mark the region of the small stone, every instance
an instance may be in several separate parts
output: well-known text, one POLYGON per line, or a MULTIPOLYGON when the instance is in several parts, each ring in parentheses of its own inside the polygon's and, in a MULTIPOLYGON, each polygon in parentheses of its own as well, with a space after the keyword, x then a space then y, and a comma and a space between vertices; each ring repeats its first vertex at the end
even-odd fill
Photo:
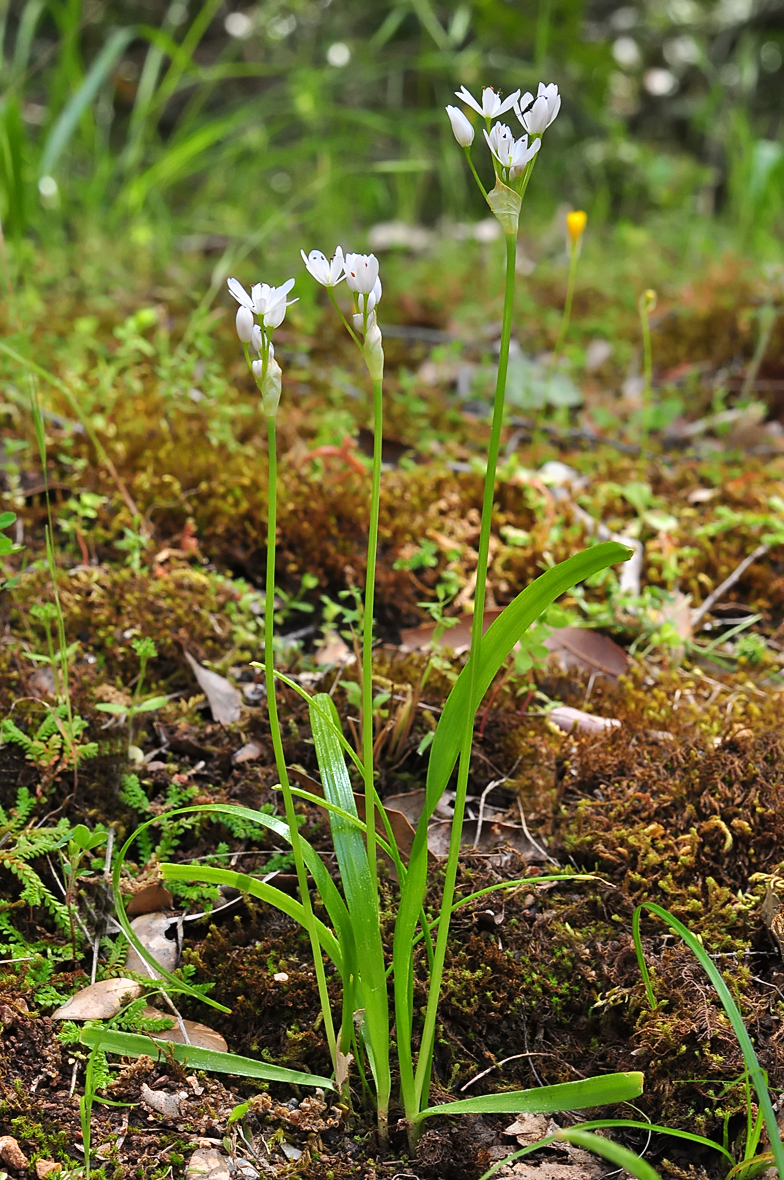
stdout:
POLYGON ((273 980, 278 983, 284 983, 288 982, 289 978, 288 974, 284 972, 278 972, 273 975, 273 980))
POLYGON ((42 1180, 53 1173, 60 1172, 62 1168, 61 1164, 51 1160, 40 1159, 36 1161, 35 1170, 38 1180, 42 1180))
POLYGON ((4 1135, 0 1137, 0 1161, 13 1168, 21 1170, 27 1168, 28 1164, 27 1158, 22 1151, 17 1140, 12 1136, 8 1135, 4 1135))

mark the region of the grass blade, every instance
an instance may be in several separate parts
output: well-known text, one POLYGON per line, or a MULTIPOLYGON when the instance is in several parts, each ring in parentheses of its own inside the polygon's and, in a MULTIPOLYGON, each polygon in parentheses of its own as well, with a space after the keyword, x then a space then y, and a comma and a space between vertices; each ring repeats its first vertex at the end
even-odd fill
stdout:
MULTIPOLYGON (((380 930, 378 897, 374 885, 363 835, 356 825, 330 809, 329 818, 334 846, 356 943, 361 985, 358 993, 365 1010, 365 1020, 376 1081, 380 1111, 387 1110, 391 1088, 389 1058, 389 1017, 385 962, 380 930)), ((358 820, 356 805, 342 750, 333 728, 338 721, 334 703, 327 694, 318 694, 309 712, 316 753, 326 800, 358 820), (332 714, 333 725, 328 724, 324 717, 324 712, 332 714)))
POLYGON ((618 1167, 624 1169, 639 1180, 660 1180, 660 1176, 650 1164, 624 1146, 580 1128, 570 1128, 559 1132, 555 1137, 555 1141, 564 1141, 593 1152, 601 1156, 618 1167))
POLYGON ((75 130, 81 115, 93 100, 117 61, 136 34, 134 28, 123 28, 115 31, 108 39, 102 50, 95 59, 82 84, 63 109, 48 137, 43 149, 38 170, 40 176, 51 174, 75 130))
POLYGON ((784 1150, 775 1114, 768 1090, 767 1077, 761 1066, 737 1005, 722 975, 699 941, 682 922, 667 910, 653 902, 646 902, 636 908, 633 918, 633 935, 638 961, 649 1001, 654 1010, 658 1005, 652 988, 650 976, 645 960, 640 933, 640 919, 642 910, 647 909, 658 916, 679 935, 698 960, 714 987, 733 1028, 743 1054, 749 1078, 755 1088, 779 1176, 784 1178, 784 1150))
POLYGON ((128 1057, 153 1056, 156 1052, 160 1056, 172 1057, 190 1068, 321 1088, 334 1089, 332 1081, 320 1076, 274 1066, 266 1062, 228 1053, 160 1040, 147 1036, 94 1027, 84 1027, 81 1037, 82 1043, 90 1047, 128 1057))
POLYGON ((551 1113, 630 1101, 643 1093, 644 1078, 642 1073, 634 1071, 608 1074, 603 1076, 527 1090, 510 1091, 460 1100, 424 1109, 416 1118, 417 1122, 435 1115, 498 1113, 551 1113))

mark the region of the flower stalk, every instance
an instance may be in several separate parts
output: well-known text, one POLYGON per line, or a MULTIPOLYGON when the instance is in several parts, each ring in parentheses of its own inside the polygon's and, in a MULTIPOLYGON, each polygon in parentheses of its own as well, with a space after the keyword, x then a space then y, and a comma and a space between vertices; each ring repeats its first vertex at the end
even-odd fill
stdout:
POLYGON ((567 216, 567 228, 570 244, 569 248, 570 258, 569 271, 567 283, 567 290, 563 314, 551 362, 554 367, 560 355, 570 321, 578 261, 581 250, 582 238, 587 220, 587 214, 583 211, 572 211, 567 216))

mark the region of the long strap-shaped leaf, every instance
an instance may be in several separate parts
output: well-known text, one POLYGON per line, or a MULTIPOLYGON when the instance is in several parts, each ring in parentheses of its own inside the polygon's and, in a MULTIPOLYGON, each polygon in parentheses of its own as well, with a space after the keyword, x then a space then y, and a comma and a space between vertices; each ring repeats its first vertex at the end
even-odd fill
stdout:
POLYGON ((511 1091, 473 1097, 425 1109, 417 1117, 417 1122, 435 1115, 445 1115, 479 1113, 546 1113, 575 1110, 633 1100, 643 1093, 644 1076, 640 1071, 613 1073, 586 1079, 525 1090, 511 1091))
POLYGON ((85 1027, 81 1035, 82 1043, 93 1048, 98 1047, 104 1051, 131 1057, 150 1056, 157 1049, 160 1054, 170 1056, 192 1068, 235 1075, 323 1088, 334 1089, 334 1083, 326 1078, 280 1067, 261 1061, 237 1055, 176 1043, 166 1042, 164 1037, 151 1037, 103 1028, 85 1027))
MULTIPOLYGON (((365 1010, 365 1020, 380 1106, 387 1108, 391 1086, 389 1059, 390 1034, 386 974, 380 928, 378 896, 373 883, 366 847, 361 831, 338 812, 329 811, 329 820, 344 891, 356 943, 360 986, 358 993, 365 1010)), ((310 719, 325 798, 350 816, 358 819, 356 804, 342 749, 333 727, 323 714, 331 715, 333 724, 340 724, 334 704, 328 694, 317 694, 310 710, 310 719)), ((376 816, 370 816, 368 822, 373 823, 376 816)))
POLYGON ((419 914, 424 900, 427 878, 427 825, 436 805, 447 785, 459 752, 462 726, 467 710, 474 714, 484 694, 506 658, 527 629, 555 599, 578 583, 611 565, 627 560, 632 554, 631 550, 615 542, 606 542, 590 548, 570 558, 544 573, 519 594, 494 622, 483 637, 479 655, 476 697, 470 702, 470 663, 463 669, 445 704, 431 748, 427 780, 425 806, 416 831, 405 881, 402 886, 393 950, 396 1017, 402 1092, 409 1119, 414 1115, 410 1097, 414 1092, 413 1065, 411 1045, 413 1016, 411 999, 413 988, 413 961, 411 953, 419 914))
MULTIPOLYGON (((120 887, 123 864, 133 841, 150 826, 172 816, 205 812, 215 815, 223 814, 234 819, 240 817, 272 831, 290 844, 289 826, 278 817, 240 806, 217 804, 207 804, 174 809, 144 822, 127 839, 121 849, 115 864, 112 882, 116 916, 125 936, 144 960, 154 967, 157 975, 164 978, 176 989, 193 995, 209 1005, 226 1012, 230 1010, 171 974, 161 967, 135 934, 127 917, 120 887)), ((307 841, 302 840, 303 857, 338 934, 338 941, 342 950, 343 970, 346 974, 351 970, 355 955, 353 935, 346 905, 322 862, 307 841)))

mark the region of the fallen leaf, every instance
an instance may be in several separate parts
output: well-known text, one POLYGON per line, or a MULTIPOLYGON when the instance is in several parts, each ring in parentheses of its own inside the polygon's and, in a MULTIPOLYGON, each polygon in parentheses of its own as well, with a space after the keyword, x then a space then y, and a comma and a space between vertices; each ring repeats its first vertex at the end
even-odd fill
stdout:
MULTIPOLYGON (((228 1044, 221 1034, 199 1022, 183 1019, 183 1024, 188 1035, 188 1043, 196 1047, 223 1052, 228 1052, 228 1044)), ((172 1028, 157 1032, 150 1032, 150 1036, 161 1041, 182 1044, 187 1043, 179 1025, 175 1018, 171 1017, 174 1021, 172 1028)), ((169 1017, 171 1013, 147 1005, 141 1013, 142 1017, 148 1019, 159 1019, 163 1017, 169 1017)))
POLYGON ((167 1119, 179 1119, 181 1115, 180 1099, 177 1095, 165 1091, 153 1090, 143 1081, 140 1091, 140 1097, 143 1104, 151 1110, 167 1119))
POLYGON ((314 663, 320 667, 327 667, 336 664, 346 664, 354 662, 355 656, 349 647, 336 631, 328 631, 325 635, 322 643, 314 654, 314 663))
POLYGON ((12 1135, 4 1135, 0 1137, 0 1161, 15 1169, 25 1169, 28 1165, 28 1161, 17 1141, 12 1135))
POLYGON ((52 1015, 52 1019, 79 1021, 91 1019, 108 1019, 116 1015, 129 1002, 139 997, 142 993, 141 984, 126 978, 118 977, 100 981, 83 988, 57 1009, 52 1015))
POLYGON ((504 1129, 503 1133, 517 1138, 520 1146, 527 1146, 543 1138, 548 1134, 549 1119, 545 1114, 524 1113, 519 1115, 511 1125, 504 1129))
MULTIPOLYGON (((513 848, 531 862, 544 862, 547 858, 526 836, 521 826, 485 818, 480 829, 478 820, 465 820, 461 836, 461 846, 485 855, 505 846, 513 848)), ((428 850, 441 859, 447 856, 451 837, 452 820, 432 822, 428 827, 428 850)))
POLYGON ((186 650, 185 656, 189 663, 200 687, 206 696, 214 720, 222 725, 228 725, 239 720, 241 714, 240 695, 226 678, 201 666, 186 650))
POLYGON ((613 718, 604 718, 564 705, 558 705, 546 714, 547 718, 562 731, 568 733, 575 729, 588 733, 600 733, 620 726, 622 722, 613 718))
POLYGON ((130 919, 172 907, 173 897, 169 890, 160 882, 155 882, 144 886, 129 897, 125 902, 126 913, 130 919))
POLYGON ((232 761, 236 764, 240 764, 251 761, 257 760, 264 752, 261 744, 252 740, 240 748, 232 757, 232 761))
MULTIPOLYGON (((170 939, 166 937, 166 932, 177 922, 177 918, 160 912, 145 914, 133 920, 129 925, 141 943, 164 969, 170 972, 178 965, 180 949, 178 940, 174 938, 170 939)), ((133 946, 129 946, 126 958, 126 968, 141 975, 148 975, 152 978, 161 978, 147 962, 141 957, 133 946)))
POLYGON ((554 629, 543 641, 544 645, 557 659, 564 671, 574 668, 614 680, 627 672, 629 661, 626 652, 611 639, 596 631, 585 628, 572 627, 554 629))
MULTIPOLYGON (((456 624, 445 631, 435 642, 435 647, 452 649, 456 654, 461 654, 470 649, 473 616, 469 613, 464 613, 458 617, 456 624)), ((437 624, 433 623, 402 630, 400 634, 402 647, 408 650, 421 650, 432 643, 437 624)), ((501 613, 501 609, 489 609, 484 612, 483 621, 483 633, 501 613)))

